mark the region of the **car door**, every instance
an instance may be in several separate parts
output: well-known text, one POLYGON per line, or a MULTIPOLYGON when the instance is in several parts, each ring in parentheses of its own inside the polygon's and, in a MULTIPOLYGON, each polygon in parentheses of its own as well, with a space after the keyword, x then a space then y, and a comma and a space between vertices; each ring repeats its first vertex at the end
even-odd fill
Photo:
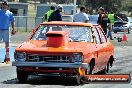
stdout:
POLYGON ((93 27, 95 38, 95 44, 96 50, 95 51, 97 54, 97 58, 95 58, 95 64, 94 71, 95 73, 99 71, 100 71, 101 68, 100 64, 102 61, 101 60, 103 59, 101 59, 103 55, 102 52, 101 40, 99 34, 99 33, 96 27, 95 26, 93 27))
POLYGON ((107 44, 107 39, 105 35, 100 26, 96 26, 95 28, 97 32, 99 37, 100 43, 97 43, 96 45, 98 52, 98 62, 97 60, 98 64, 98 69, 102 70, 102 68, 103 70, 106 65, 109 58, 108 59, 109 54, 109 50, 108 47, 109 49, 109 44, 107 44))

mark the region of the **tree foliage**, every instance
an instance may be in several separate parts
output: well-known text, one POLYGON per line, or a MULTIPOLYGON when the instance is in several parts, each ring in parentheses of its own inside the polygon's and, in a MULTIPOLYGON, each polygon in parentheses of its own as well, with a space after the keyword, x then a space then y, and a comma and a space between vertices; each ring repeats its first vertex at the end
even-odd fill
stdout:
MULTIPOLYGON (((92 13, 93 8, 95 10, 96 10, 100 7, 104 7, 106 10, 107 11, 112 11, 116 12, 121 10, 122 8, 122 4, 118 2, 121 2, 121 0, 77 0, 77 5, 82 6, 82 5, 86 6, 90 13, 92 13)), ((73 0, 38 0, 42 3, 50 2, 54 2, 58 4, 68 3, 72 3, 75 1, 73 0)))
POLYGON ((26 3, 27 3, 28 0, 19 0, 19 2, 26 3))

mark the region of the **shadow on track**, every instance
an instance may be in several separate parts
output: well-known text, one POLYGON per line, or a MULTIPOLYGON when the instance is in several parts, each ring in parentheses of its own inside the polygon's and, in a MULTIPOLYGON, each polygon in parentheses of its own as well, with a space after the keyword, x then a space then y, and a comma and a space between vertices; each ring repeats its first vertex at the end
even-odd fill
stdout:
POLYGON ((53 77, 51 76, 47 77, 49 76, 30 76, 28 80, 24 83, 19 83, 19 80, 18 82, 17 78, 9 80, 2 82, 4 84, 23 84, 38 85, 56 85, 71 86, 77 86, 77 85, 74 78, 70 77, 66 77, 54 76, 53 77))

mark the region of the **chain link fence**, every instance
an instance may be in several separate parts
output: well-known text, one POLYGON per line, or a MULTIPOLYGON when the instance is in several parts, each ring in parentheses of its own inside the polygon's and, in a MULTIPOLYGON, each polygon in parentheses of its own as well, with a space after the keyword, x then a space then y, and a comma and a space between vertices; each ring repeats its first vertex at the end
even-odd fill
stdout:
POLYGON ((15 16, 15 22, 17 30, 18 31, 30 32, 33 28, 43 21, 43 18, 41 17, 36 17, 22 16, 15 16))
MULTIPOLYGON (((15 18, 15 22, 17 30, 17 31, 28 32, 32 31, 32 29, 36 27, 39 23, 43 22, 43 17, 38 17, 24 16, 14 16, 15 18)), ((66 16, 62 16, 62 20, 65 21, 72 21, 72 15, 64 15, 66 16)))

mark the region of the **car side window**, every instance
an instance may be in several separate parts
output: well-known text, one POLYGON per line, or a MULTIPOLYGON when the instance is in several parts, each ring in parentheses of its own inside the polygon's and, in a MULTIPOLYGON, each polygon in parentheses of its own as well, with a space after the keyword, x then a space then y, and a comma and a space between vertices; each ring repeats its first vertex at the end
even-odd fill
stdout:
POLYGON ((69 27, 65 26, 64 28, 63 26, 63 30, 67 31, 69 33, 69 37, 72 41, 77 42, 93 42, 92 31, 93 30, 89 27, 73 26, 69 27))
POLYGON ((99 34, 96 28, 94 26, 93 30, 94 30, 95 39, 97 44, 101 44, 99 36, 99 34))
POLYGON ((106 38, 104 34, 105 33, 103 33, 101 28, 97 27, 97 29, 99 33, 101 41, 101 43, 106 43, 106 38))
POLYGON ((39 28, 35 33, 32 38, 34 40, 46 40, 46 31, 47 27, 43 26, 40 26, 39 28))
POLYGON ((88 40, 88 42, 94 42, 94 40, 92 36, 92 28, 90 28, 88 27, 86 31, 86 35, 88 40))

